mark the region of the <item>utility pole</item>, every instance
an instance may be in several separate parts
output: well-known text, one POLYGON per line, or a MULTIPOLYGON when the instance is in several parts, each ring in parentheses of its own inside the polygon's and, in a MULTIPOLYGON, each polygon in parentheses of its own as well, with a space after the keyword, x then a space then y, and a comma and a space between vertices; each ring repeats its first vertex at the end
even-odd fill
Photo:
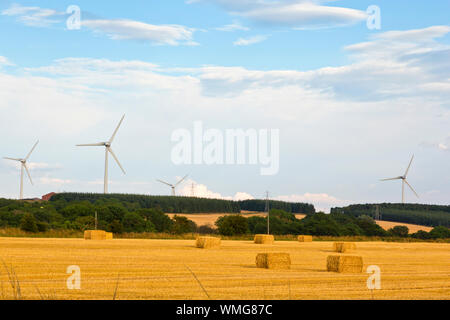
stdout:
POLYGON ((194 183, 192 183, 191 188, 191 197, 195 197, 195 187, 194 183))
POLYGON ((97 211, 95 211, 95 212, 95 229, 96 231, 98 226, 97 211))
POLYGON ((269 203, 269 193, 270 192, 266 191, 266 199, 265 210, 267 213, 267 233, 269 236, 270 232, 270 219, 269 210, 270 212, 269 203))

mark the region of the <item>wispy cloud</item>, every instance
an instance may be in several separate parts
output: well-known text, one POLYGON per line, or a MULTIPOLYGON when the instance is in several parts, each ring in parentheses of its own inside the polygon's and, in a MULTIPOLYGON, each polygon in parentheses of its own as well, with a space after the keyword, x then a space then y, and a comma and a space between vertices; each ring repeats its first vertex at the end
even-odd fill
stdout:
POLYGON ((255 36, 247 38, 240 38, 234 42, 233 41, 233 45, 238 46, 246 46, 258 43, 265 41, 268 37, 267 36, 259 35, 257 36, 255 36))
POLYGON ((61 22, 61 17, 67 14, 64 12, 59 12, 55 10, 51 9, 46 9, 38 7, 26 7, 19 4, 14 4, 9 8, 1 11, 1 15, 8 16, 16 16, 18 21, 28 26, 39 27, 46 27, 61 22))
POLYGON ((310 29, 314 28, 335 27, 345 26, 357 23, 367 19, 367 12, 355 9, 343 7, 322 5, 322 3, 329 1, 311 0, 279 0, 277 1, 265 0, 192 0, 187 3, 204 2, 208 2, 215 3, 227 10, 230 14, 247 18, 253 22, 265 25, 278 26, 282 26, 301 29, 305 28, 310 29))
POLYGON ((228 24, 221 27, 215 28, 216 30, 221 31, 227 32, 240 31, 246 31, 251 30, 247 27, 243 26, 238 22, 237 23, 236 21, 231 24, 228 24))
POLYGON ((149 41, 156 44, 165 45, 170 45, 174 46, 182 44, 183 45, 197 45, 197 43, 193 41, 193 34, 195 29, 179 25, 155 25, 137 21, 122 19, 113 20, 104 19, 100 20, 83 20, 81 25, 95 31, 107 34, 112 40, 128 40, 149 41))

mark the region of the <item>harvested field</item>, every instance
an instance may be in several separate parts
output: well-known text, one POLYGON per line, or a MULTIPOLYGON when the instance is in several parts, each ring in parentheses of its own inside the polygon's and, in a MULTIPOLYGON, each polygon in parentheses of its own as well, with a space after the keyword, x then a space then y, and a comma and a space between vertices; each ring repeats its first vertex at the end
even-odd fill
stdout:
POLYGON ((206 299, 205 294, 187 268, 191 269, 213 299, 372 299, 371 293, 366 287, 368 265, 378 265, 381 269, 381 290, 373 290, 374 299, 450 299, 450 243, 413 243, 357 242, 357 255, 364 258, 363 274, 343 274, 326 271, 327 256, 333 255, 332 242, 319 241, 302 243, 295 241, 279 241, 262 249, 251 241, 232 241, 222 240, 220 250, 200 250, 194 246, 193 240, 144 240, 116 239, 108 241, 86 241, 82 239, 48 239, 0 238, 0 299, 13 299, 13 295, 3 261, 8 268, 13 267, 21 287, 22 299, 112 299, 117 282, 117 299, 206 299), (284 252, 290 254, 291 270, 271 270, 255 268, 255 256, 262 252, 284 252), (68 277, 67 266, 78 265, 81 270, 81 290, 67 290, 66 283, 68 277))
POLYGON ((424 226, 399 222, 381 221, 376 221, 376 223, 386 230, 390 229, 396 226, 404 226, 408 227, 409 231, 410 234, 415 233, 420 230, 422 230, 428 232, 432 230, 434 228, 430 227, 424 226))

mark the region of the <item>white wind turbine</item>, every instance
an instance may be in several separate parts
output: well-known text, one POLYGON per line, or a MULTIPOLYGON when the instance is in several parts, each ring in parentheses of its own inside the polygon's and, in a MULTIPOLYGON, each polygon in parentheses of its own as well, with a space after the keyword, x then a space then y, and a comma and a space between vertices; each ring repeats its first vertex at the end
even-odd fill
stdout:
POLYGON ((156 179, 158 180, 157 181, 167 185, 171 187, 172 191, 172 196, 176 196, 176 192, 175 191, 177 190, 175 190, 178 185, 188 177, 188 175, 185 176, 174 185, 161 180, 156 179))
POLYGON ((413 155, 407 169, 406 170, 404 175, 402 176, 397 177, 393 178, 379 180, 381 181, 398 180, 402 180, 402 203, 405 203, 404 191, 405 187, 405 182, 417 197, 419 197, 419 196, 406 179, 410 168, 413 160, 414 159, 414 155, 413 155))
POLYGON ((26 157, 22 159, 18 158, 14 158, 4 157, 4 159, 15 161, 17 161, 21 163, 21 167, 20 186, 20 198, 18 199, 22 200, 23 198, 23 180, 24 168, 26 172, 32 185, 33 185, 33 182, 27 166, 26 165, 27 161, 39 142, 38 140, 26 157))
POLYGON ((102 142, 91 144, 80 144, 76 146, 104 146, 105 148, 105 164, 104 185, 104 193, 107 194, 108 192, 108 157, 109 153, 111 154, 120 168, 125 175, 125 171, 119 161, 117 157, 113 151, 111 147, 112 142, 113 142, 117 132, 122 123, 124 119, 125 115, 123 115, 119 123, 110 139, 106 142, 102 142))

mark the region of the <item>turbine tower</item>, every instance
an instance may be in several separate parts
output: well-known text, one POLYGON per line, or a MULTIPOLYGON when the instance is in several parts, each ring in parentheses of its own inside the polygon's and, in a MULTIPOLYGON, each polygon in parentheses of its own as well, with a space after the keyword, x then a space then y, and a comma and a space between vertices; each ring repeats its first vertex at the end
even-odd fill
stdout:
POLYGON ((402 180, 402 202, 404 205, 405 201, 405 194, 404 196, 405 182, 413 192, 418 198, 419 196, 413 188, 408 182, 406 179, 410 168, 413 160, 414 159, 414 155, 413 155, 407 169, 406 170, 403 176, 401 176, 393 178, 383 179, 379 181, 399 180, 402 180))
POLYGON ((110 153, 124 174, 126 174, 125 171, 119 161, 117 157, 113 151, 111 147, 113 141, 124 119, 125 115, 124 113, 118 125, 112 135, 110 139, 106 142, 102 142, 91 144, 81 144, 77 145, 78 147, 89 146, 104 146, 105 148, 105 163, 104 184, 104 194, 108 194, 108 156, 110 153))
POLYGON ((176 196, 176 190, 175 190, 178 185, 188 177, 188 175, 185 176, 174 185, 164 181, 160 180, 157 179, 157 181, 167 185, 171 187, 172 191, 172 196, 176 196))
POLYGON ((26 157, 22 159, 18 158, 14 158, 4 157, 4 159, 8 160, 17 161, 21 163, 21 167, 20 186, 20 194, 19 199, 22 200, 23 198, 23 180, 24 168, 26 172, 32 185, 33 185, 33 182, 27 166, 27 164, 26 166, 27 161, 39 142, 38 140, 26 157))

